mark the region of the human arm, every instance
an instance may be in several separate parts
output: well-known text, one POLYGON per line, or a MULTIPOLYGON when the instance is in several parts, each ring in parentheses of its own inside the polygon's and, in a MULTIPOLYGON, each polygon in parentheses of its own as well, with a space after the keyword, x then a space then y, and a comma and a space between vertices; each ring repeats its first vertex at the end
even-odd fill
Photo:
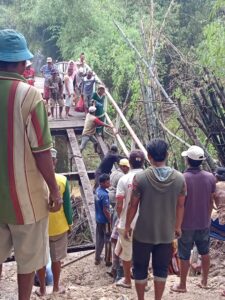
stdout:
POLYGON ((103 212, 108 221, 109 224, 111 222, 110 207, 109 203, 109 199, 108 195, 102 195, 101 198, 102 198, 103 212))
POLYGON ((52 160, 50 150, 46 150, 41 152, 33 153, 37 167, 44 179, 48 186, 50 193, 49 210, 53 212, 58 211, 60 208, 62 203, 62 199, 59 190, 57 183, 56 183, 52 160))
POLYGON ((184 206, 186 198, 187 192, 187 188, 186 184, 185 179, 184 179, 182 187, 177 199, 176 211, 176 215, 175 232, 175 236, 176 238, 180 238, 182 233, 181 229, 182 221, 183 223, 184 210, 184 206))
POLYGON ((218 207, 216 203, 216 200, 215 193, 212 193, 211 196, 209 210, 209 216, 211 220, 212 211, 214 207, 214 202, 216 205, 216 207, 218 207))
POLYGON ((26 124, 26 134, 29 142, 30 148, 33 154, 37 167, 47 184, 49 188, 50 192, 50 206, 54 203, 54 207, 50 207, 50 209, 56 211, 60 208, 61 202, 61 198, 58 187, 56 182, 50 150, 52 146, 52 140, 50 132, 48 125, 48 121, 45 107, 44 102, 40 99, 32 109, 28 117, 26 124))
POLYGON ((70 98, 71 95, 69 89, 68 82, 69 84, 69 78, 67 75, 64 79, 65 87, 67 93, 70 98))
POLYGON ((69 184, 67 179, 66 181, 66 185, 65 190, 63 194, 63 207, 66 219, 69 226, 69 227, 73 224, 72 207, 70 197, 69 184))
POLYGON ((63 98, 63 84, 61 79, 60 77, 59 84, 59 93, 61 98, 63 98))
POLYGON ((123 204, 125 197, 121 195, 117 195, 119 196, 116 196, 116 209, 118 217, 120 218, 121 213, 123 208, 123 204))
POLYGON ((123 208, 123 204, 125 199, 125 187, 123 181, 123 175, 119 180, 117 185, 116 192, 116 209, 119 219, 121 214, 123 208))
POLYGON ((104 126, 110 128, 115 128, 111 125, 107 124, 103 122, 99 119, 96 117, 94 121, 96 125, 100 126, 104 126))
POLYGON ((184 213, 184 207, 185 199, 185 195, 179 195, 177 200, 176 211, 176 215, 175 232, 175 236, 176 238, 180 238, 181 236, 181 227, 183 219, 184 213))
POLYGON ((132 191, 130 201, 128 207, 126 218, 125 230, 124 235, 125 238, 129 238, 129 237, 131 234, 131 224, 137 212, 141 197, 141 193, 135 176, 133 180, 132 187, 132 191))

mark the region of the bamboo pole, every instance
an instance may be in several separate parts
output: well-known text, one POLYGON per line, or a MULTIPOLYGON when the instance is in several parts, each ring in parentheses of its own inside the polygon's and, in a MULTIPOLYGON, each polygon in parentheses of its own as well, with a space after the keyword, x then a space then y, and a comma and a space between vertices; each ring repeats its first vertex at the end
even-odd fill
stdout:
MULTIPOLYGON (((124 32, 120 27, 114 19, 114 23, 117 28, 120 32, 124 39, 130 47, 136 54, 138 57, 147 68, 152 78, 155 82, 157 86, 158 86, 168 102, 169 102, 174 109, 178 115, 182 125, 186 124, 186 122, 182 115, 181 111, 179 109, 172 99, 169 96, 162 85, 158 79, 155 75, 150 64, 148 64, 148 63, 140 53, 134 45, 129 39, 124 32)), ((207 158, 207 161, 211 170, 215 170, 215 163, 211 156, 209 154, 207 150, 204 146, 199 140, 194 132, 192 132, 194 131, 190 132, 192 137, 194 140, 195 144, 203 148, 207 158)))
MULTIPOLYGON (((117 140, 126 156, 128 157, 129 156, 129 152, 127 148, 126 147, 126 146, 123 141, 118 132, 116 132, 115 135, 117 139, 117 140)), ((113 125, 113 123, 107 113, 105 113, 105 115, 107 122, 111 125, 113 125)))
POLYGON ((170 131, 163 123, 163 121, 162 123, 159 119, 159 122, 163 129, 171 136, 177 140, 181 143, 188 147, 192 146, 186 142, 182 139, 170 131))

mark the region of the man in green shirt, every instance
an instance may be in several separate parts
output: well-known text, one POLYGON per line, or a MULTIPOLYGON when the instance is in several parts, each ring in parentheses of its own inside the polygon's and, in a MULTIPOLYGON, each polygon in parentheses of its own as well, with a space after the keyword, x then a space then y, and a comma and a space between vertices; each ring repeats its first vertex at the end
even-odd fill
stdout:
POLYGON ((161 300, 165 286, 169 264, 172 257, 172 242, 175 237, 180 237, 181 233, 181 225, 183 218, 186 189, 184 178, 182 174, 166 165, 166 161, 168 156, 168 145, 164 140, 158 139, 154 139, 147 146, 148 157, 151 164, 151 167, 135 175, 133 182, 132 193, 126 219, 124 238, 131 236, 131 224, 139 208, 139 213, 133 235, 133 262, 135 282, 138 300, 144 300, 144 293, 148 275, 148 270, 150 255, 152 252, 152 263, 154 279, 155 295, 155 300, 161 300))
MULTIPOLYGON (((103 85, 99 85, 97 89, 97 92, 94 92, 92 99, 94 100, 94 104, 96 108, 95 116, 101 120, 103 122, 105 122, 105 113, 104 109, 105 93, 105 88, 103 85)), ((100 135, 102 135, 103 131, 103 127, 102 126, 98 126, 96 129, 96 133, 100 135)))

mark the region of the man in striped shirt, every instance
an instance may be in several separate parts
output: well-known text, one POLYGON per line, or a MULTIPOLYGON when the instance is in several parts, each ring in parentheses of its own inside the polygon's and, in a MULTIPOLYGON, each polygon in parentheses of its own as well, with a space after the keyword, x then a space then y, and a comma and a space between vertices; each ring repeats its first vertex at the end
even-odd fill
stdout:
POLYGON ((27 47, 26 41, 23 35, 13 30, 0 30, 0 92, 1 96, 0 107, 0 138, 1 142, 0 155, 0 233, 1 240, 0 247, 0 265, 9 256, 12 248, 14 249, 18 272, 18 286, 19 300, 26 300, 30 299, 34 275, 34 271, 46 265, 48 260, 48 210, 56 211, 60 209, 62 201, 55 178, 50 151, 52 144, 45 108, 41 95, 36 88, 27 84, 22 75, 25 69, 26 60, 31 59, 33 56, 27 47))

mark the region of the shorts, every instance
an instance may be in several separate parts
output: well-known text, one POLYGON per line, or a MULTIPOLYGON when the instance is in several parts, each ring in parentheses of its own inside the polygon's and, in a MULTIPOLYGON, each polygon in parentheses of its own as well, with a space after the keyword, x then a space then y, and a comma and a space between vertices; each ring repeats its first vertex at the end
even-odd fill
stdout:
POLYGON ((194 245, 195 244, 197 248, 200 255, 205 255, 209 253, 210 237, 210 232, 208 228, 207 229, 199 230, 182 230, 182 235, 180 239, 178 239, 178 255, 180 259, 185 260, 189 260, 191 255, 191 251, 194 245))
POLYGON ((115 254, 120 257, 123 261, 131 261, 132 259, 132 237, 128 238, 130 239, 125 239, 124 236, 124 229, 117 228, 119 235, 118 241, 117 242, 115 250, 115 254))
POLYGON ((118 240, 119 236, 118 230, 117 227, 119 221, 118 218, 113 227, 113 229, 111 235, 111 239, 118 240))
POLYGON ((48 225, 48 217, 47 217, 37 222, 32 224, 20 225, 0 224, 0 235, 1 239, 0 246, 0 264, 4 262, 11 254, 12 247, 13 249, 14 247, 15 259, 17 263, 17 268, 18 274, 27 274, 42 268, 42 267, 47 265, 49 257, 49 248, 48 225))
POLYGON ((68 234, 66 231, 65 233, 55 236, 49 237, 50 256, 52 261, 52 262, 56 262, 60 261, 66 257, 67 255, 68 234))
POLYGON ((65 106, 67 107, 71 107, 73 102, 74 94, 71 94, 70 98, 67 94, 65 97, 65 106))
POLYGON ((166 281, 168 273, 168 269, 170 262, 172 258, 172 243, 166 244, 156 244, 144 243, 133 240, 133 271, 134 277, 136 282, 145 284, 147 282, 150 256, 152 253, 152 264, 154 279, 156 281, 166 281))
POLYGON ((64 100, 60 98, 55 99, 51 98, 50 99, 50 107, 55 107, 56 103, 60 104, 59 105, 59 107, 63 107, 64 105, 64 100))
POLYGON ((87 108, 91 106, 92 94, 90 95, 84 95, 86 94, 83 95, 85 107, 87 108))

